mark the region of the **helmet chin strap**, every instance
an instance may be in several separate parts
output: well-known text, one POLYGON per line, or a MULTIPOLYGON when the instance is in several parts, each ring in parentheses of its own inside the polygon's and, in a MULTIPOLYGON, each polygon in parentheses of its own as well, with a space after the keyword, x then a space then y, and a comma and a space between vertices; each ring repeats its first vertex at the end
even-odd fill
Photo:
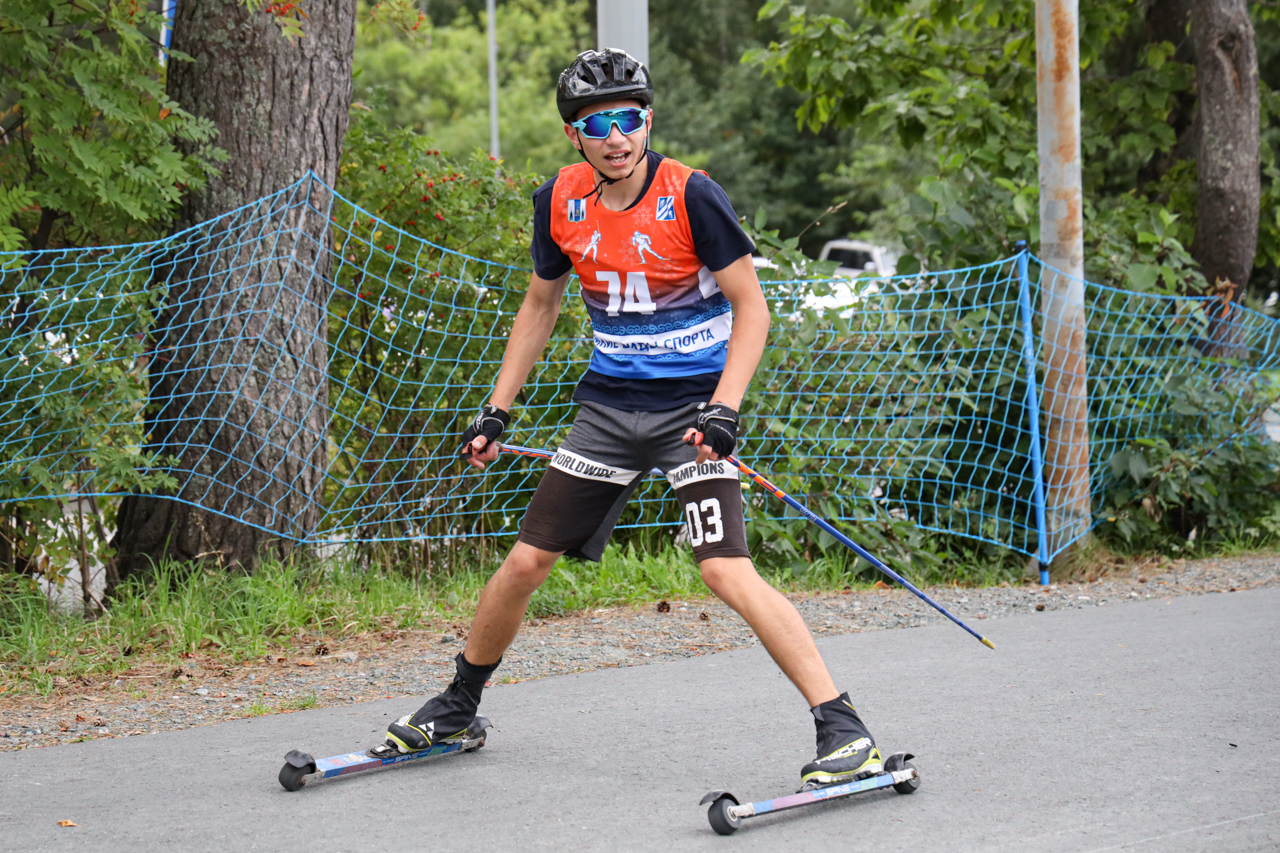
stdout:
POLYGON ((609 178, 605 176, 602 170, 589 160, 585 152, 585 148, 580 131, 576 131, 579 144, 578 150, 581 156, 601 178, 593 190, 588 196, 595 195, 594 205, 599 205, 600 195, 603 186, 607 185, 611 186, 618 182, 630 179, 638 168, 640 163, 647 157, 648 149, 648 132, 647 128, 641 156, 631 171, 623 178, 609 178))

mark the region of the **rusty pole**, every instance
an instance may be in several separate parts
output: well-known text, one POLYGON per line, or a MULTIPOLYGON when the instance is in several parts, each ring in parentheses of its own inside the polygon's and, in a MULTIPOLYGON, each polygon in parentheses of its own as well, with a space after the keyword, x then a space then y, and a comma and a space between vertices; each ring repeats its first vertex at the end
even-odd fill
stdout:
POLYGON ((1078 0, 1036 0, 1037 82, 1040 230, 1040 256, 1045 265, 1041 275, 1041 313, 1043 328, 1045 451, 1046 514, 1050 543, 1040 551, 1051 556, 1087 533, 1091 526, 1086 367, 1086 321, 1084 309, 1078 0))

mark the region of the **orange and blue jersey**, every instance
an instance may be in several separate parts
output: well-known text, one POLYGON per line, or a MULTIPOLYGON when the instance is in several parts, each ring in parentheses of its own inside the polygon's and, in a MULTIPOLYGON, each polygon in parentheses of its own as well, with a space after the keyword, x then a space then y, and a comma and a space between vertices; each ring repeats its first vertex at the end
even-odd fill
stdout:
POLYGON ((742 231, 723 191, 701 172, 650 151, 648 183, 635 203, 625 211, 610 211, 593 196, 597 178, 591 166, 584 162, 567 167, 535 194, 535 214, 550 213, 544 227, 541 215, 535 215, 534 268, 542 278, 558 278, 572 265, 579 275, 581 294, 592 323, 595 348, 589 372, 617 380, 641 383, 696 377, 716 378, 724 366, 732 322, 731 307, 712 274, 752 250, 751 242, 742 231))

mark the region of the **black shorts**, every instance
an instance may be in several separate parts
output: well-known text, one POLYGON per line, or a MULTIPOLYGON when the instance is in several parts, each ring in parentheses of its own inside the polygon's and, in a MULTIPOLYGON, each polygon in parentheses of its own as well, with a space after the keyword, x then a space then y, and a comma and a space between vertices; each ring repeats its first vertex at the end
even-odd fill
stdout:
POLYGON ((518 539, 546 551, 599 561, 613 529, 631 495, 653 467, 665 472, 683 509, 690 543, 699 562, 710 557, 748 556, 739 471, 724 460, 696 465, 697 449, 682 442, 684 432, 695 424, 696 403, 660 412, 627 412, 584 401, 567 437, 540 482, 523 519, 518 539))

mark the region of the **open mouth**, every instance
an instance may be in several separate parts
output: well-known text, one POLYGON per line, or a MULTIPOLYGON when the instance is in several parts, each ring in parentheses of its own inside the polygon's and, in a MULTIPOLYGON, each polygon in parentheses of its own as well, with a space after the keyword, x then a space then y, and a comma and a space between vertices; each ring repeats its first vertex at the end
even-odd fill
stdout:
POLYGON ((620 168, 625 165, 629 157, 629 152, 624 151, 606 155, 605 159, 608 164, 616 168, 620 168))

